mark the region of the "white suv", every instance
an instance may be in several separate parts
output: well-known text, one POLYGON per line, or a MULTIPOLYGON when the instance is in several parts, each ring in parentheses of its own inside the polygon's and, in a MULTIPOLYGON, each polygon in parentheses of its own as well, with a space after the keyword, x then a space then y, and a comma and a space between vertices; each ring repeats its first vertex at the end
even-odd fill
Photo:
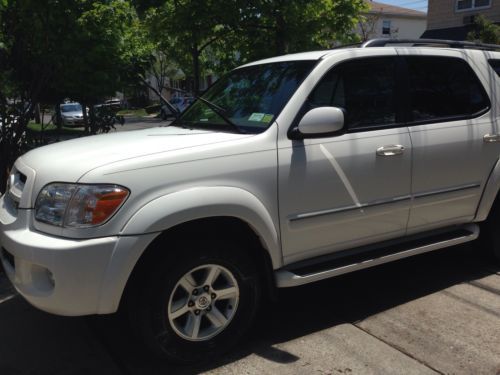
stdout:
POLYGON ((132 323, 152 349, 170 359, 182 362, 206 359, 231 347, 249 327, 263 296, 271 294, 275 288, 291 287, 477 239, 481 222, 493 252, 500 253, 500 232, 495 227, 500 210, 495 203, 500 184, 500 79, 496 72, 500 64, 500 47, 457 42, 413 41, 414 46, 400 46, 393 40, 373 40, 360 47, 282 56, 244 65, 219 80, 170 126, 133 132, 109 134, 64 142, 34 150, 16 160, 5 195, 0 199, 0 230, 1 258, 6 273, 21 295, 39 309, 62 315, 110 314, 121 308, 129 310, 132 323))

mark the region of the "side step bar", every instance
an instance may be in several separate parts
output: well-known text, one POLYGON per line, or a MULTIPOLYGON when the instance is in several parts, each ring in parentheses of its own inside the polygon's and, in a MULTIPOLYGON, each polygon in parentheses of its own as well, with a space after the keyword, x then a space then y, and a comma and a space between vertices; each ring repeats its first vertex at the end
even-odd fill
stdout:
POLYGON ((385 243, 387 245, 369 249, 363 248, 352 251, 348 251, 349 255, 341 256, 345 252, 334 254, 329 257, 320 257, 315 260, 296 263, 275 271, 275 276, 277 287, 283 288, 297 286, 329 278, 351 272, 371 267, 416 255, 452 246, 471 241, 477 239, 479 235, 479 226, 476 224, 470 224, 465 227, 420 238, 394 244, 385 243))

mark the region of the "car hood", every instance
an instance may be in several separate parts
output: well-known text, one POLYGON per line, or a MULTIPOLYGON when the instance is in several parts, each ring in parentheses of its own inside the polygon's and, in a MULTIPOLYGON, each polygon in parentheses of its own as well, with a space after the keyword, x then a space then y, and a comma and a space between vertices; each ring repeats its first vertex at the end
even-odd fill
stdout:
POLYGON ((56 181, 67 182, 77 182, 84 174, 93 169, 120 161, 154 154, 174 152, 181 149, 187 151, 191 148, 236 140, 252 135, 184 129, 175 127, 158 127, 144 130, 122 132, 93 136, 62 142, 39 148, 29 152, 21 157, 21 162, 33 169, 36 175, 36 188, 40 188, 47 183, 56 181))

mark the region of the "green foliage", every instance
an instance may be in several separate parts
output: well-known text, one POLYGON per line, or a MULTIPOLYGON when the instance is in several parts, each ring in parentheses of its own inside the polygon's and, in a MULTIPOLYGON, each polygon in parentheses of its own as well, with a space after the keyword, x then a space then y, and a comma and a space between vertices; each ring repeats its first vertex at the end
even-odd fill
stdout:
POLYGON ((4 36, 4 43, 7 49, 6 58, 0 62, 0 68, 9 72, 8 77, 17 96, 35 102, 41 99, 48 101, 56 101, 66 97, 91 103, 114 93, 130 83, 138 80, 138 74, 144 71, 151 59, 151 45, 145 42, 145 35, 134 8, 125 0, 105 0, 101 1, 75 0, 64 1, 56 0, 12 0, 2 12, 0 17, 4 20, 0 34, 4 36))
POLYGON ((75 29, 71 32, 72 37, 66 41, 68 53, 58 56, 60 64, 58 71, 51 85, 52 91, 62 97, 69 97, 87 103, 94 103, 107 96, 111 96, 117 91, 122 91, 124 87, 138 80, 138 75, 144 71, 150 62, 152 50, 146 40, 135 11, 128 2, 120 0, 114 0, 103 2, 81 1, 86 5, 86 9, 75 18, 75 29))
MULTIPOLYGON (((0 0, 0 118, 4 119, 0 139, 0 190, 4 187, 4 171, 27 146, 26 128, 34 105, 39 102, 56 103, 67 97, 80 101, 92 108, 92 104, 132 84, 136 84, 151 61, 152 50, 134 7, 125 0, 0 0), (7 103, 7 98, 14 98, 21 104, 14 110, 7 103), (10 115, 15 116, 16 121, 10 121, 10 115)), ((99 124, 100 119, 91 117, 91 124, 99 124)), ((92 126, 93 132, 98 130, 92 126)))
MULTIPOLYGON (((235 66, 248 61, 288 53, 327 48, 338 42, 352 41, 355 37, 352 32, 358 20, 358 14, 367 7, 363 0, 206 0, 166 0, 161 7, 150 8, 145 14, 145 23, 153 40, 161 51, 165 51, 183 69, 187 76, 193 78, 195 92, 199 85, 199 77, 205 71, 213 71, 219 74, 235 66)), ((150 1, 135 1, 143 10, 150 1)))
POLYGON ((243 50, 250 59, 303 51, 328 48, 332 46, 334 42, 342 42, 351 41, 354 37, 352 30, 357 22, 358 13, 366 7, 364 1, 360 0, 253 0, 247 10, 241 24, 242 28, 250 33, 248 40, 248 48, 243 50))
POLYGON ((474 30, 468 33, 467 40, 472 41, 479 41, 485 43, 500 44, 500 26, 495 24, 483 16, 476 16, 474 23, 474 30))
POLYGON ((194 80, 194 92, 198 89, 200 76, 207 60, 205 53, 210 46, 224 38, 228 33, 232 32, 234 24, 238 19, 238 13, 239 9, 236 1, 213 0, 209 1, 183 0, 164 1, 162 7, 152 8, 145 14, 145 23, 152 41, 156 44, 157 49, 177 63, 182 69, 186 75, 194 80))

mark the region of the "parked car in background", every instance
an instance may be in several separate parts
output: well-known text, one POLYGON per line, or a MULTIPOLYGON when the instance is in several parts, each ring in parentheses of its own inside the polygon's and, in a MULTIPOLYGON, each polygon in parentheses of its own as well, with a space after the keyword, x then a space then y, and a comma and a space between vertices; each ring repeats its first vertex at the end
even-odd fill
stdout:
MULTIPOLYGON (((69 102, 65 103, 59 105, 61 117, 60 118, 63 126, 70 127, 79 127, 84 126, 84 122, 82 106, 79 102, 69 102)), ((54 114, 52 118, 53 123, 57 125, 57 114, 54 114)), ((57 107, 56 110, 57 113, 57 107)))
MULTIPOLYGON (((181 113, 192 103, 195 101, 195 97, 191 96, 174 96, 168 102, 177 109, 181 113)), ((161 118, 165 120, 175 117, 170 108, 164 103, 161 107, 160 114, 161 118)))
POLYGON ((121 99, 117 98, 111 98, 113 99, 106 100, 104 103, 104 105, 112 109, 112 110, 119 111, 121 108, 122 110, 122 103, 121 99))

